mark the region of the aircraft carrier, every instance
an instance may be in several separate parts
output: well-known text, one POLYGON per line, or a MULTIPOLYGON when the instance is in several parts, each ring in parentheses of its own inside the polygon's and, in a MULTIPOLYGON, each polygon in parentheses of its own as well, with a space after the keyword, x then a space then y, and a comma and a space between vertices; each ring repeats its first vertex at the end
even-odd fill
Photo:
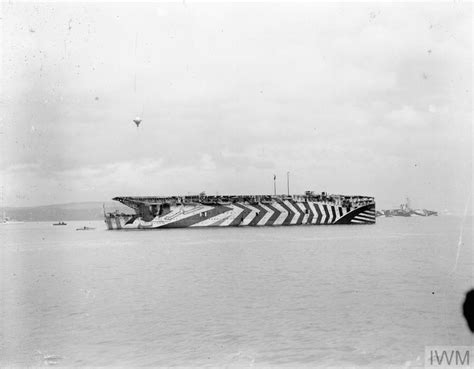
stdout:
POLYGON ((223 195, 209 196, 202 193, 198 195, 186 196, 154 196, 140 197, 134 196, 116 197, 112 200, 118 201, 134 210, 133 214, 127 214, 116 212, 103 213, 108 230, 136 229, 150 229, 200 227, 276 226, 307 225, 362 224, 374 224, 376 216, 375 203, 374 197, 363 196, 334 195, 323 192, 317 194, 312 191, 307 191, 302 195, 223 195))

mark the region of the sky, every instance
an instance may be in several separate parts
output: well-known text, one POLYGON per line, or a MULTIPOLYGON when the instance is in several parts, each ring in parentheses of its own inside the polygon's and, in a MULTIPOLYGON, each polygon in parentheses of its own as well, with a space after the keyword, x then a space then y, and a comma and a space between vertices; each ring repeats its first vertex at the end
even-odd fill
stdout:
POLYGON ((290 172, 290 193, 309 191, 376 196, 377 208, 397 207, 409 197, 412 206, 462 214, 472 198, 472 5, 468 3, 224 3, 36 3, 2 2, 1 17, 0 181, 2 206, 28 206, 81 201, 104 201, 116 196, 135 195, 230 194, 261 194, 273 192, 273 174, 277 176, 277 193, 286 193, 286 174, 290 172), (138 129, 132 121, 137 115, 143 119, 138 129))

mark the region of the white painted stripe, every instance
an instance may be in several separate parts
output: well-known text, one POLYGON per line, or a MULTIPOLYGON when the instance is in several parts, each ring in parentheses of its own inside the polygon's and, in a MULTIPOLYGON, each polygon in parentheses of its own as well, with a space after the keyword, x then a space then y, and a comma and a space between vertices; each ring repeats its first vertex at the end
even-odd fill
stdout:
POLYGON ((342 216, 345 216, 347 213, 348 212, 346 207, 342 207, 342 216))
POLYGON ((358 213, 358 217, 360 214, 360 216, 373 217, 374 215, 367 214, 363 212, 359 214, 358 213))
POLYGON ((211 206, 188 206, 190 207, 185 207, 184 211, 178 208, 176 212, 169 213, 162 217, 155 217, 151 222, 153 227, 160 227, 172 223, 173 223, 210 210, 214 208, 211 206))
POLYGON ((365 221, 369 222, 367 221, 372 221, 376 219, 374 218, 362 218, 356 217, 356 219, 365 221))
POLYGON ((366 222, 357 220, 355 218, 351 220, 351 223, 355 223, 362 224, 366 222))
POLYGON ((183 209, 177 208, 172 212, 161 217, 155 217, 154 221, 160 221, 160 223, 169 223, 184 219, 197 214, 211 210, 214 207, 210 206, 188 206, 183 209))
POLYGON ((304 214, 303 216, 302 223, 303 225, 308 224, 308 220, 310 215, 308 214, 304 214))
POLYGON ((304 214, 302 220, 302 224, 307 224, 307 219, 309 218, 309 214, 306 214, 307 209, 304 205, 304 203, 298 202, 296 204, 303 213, 304 214))
POLYGON ((258 209, 248 204, 240 204, 240 203, 238 204, 247 208, 252 211, 245 217, 245 218, 241 224, 242 225, 247 225, 254 219, 256 215, 259 211, 258 209))
POLYGON ((328 205, 329 218, 329 222, 327 223, 332 224, 337 218, 338 210, 336 206, 332 205, 328 205), (334 217, 333 212, 333 210, 336 214, 336 218, 334 217))
POLYGON ((372 219, 375 218, 375 215, 371 215, 363 214, 364 213, 357 215, 364 218, 372 219))
POLYGON ((260 226, 265 225, 266 223, 274 213, 274 211, 267 207, 262 204, 259 205, 266 210, 264 211, 268 211, 267 212, 264 216, 258 223, 257 225, 260 226))
MULTIPOLYGON (((232 208, 232 211, 228 219, 226 219, 222 224, 221 222, 220 226, 227 226, 243 212, 243 211, 244 210, 239 207, 232 205, 228 205, 228 207, 232 208)), ((228 214, 227 212, 226 214, 228 214)))
POLYGON ((311 224, 316 224, 316 222, 318 218, 317 212, 315 208, 315 203, 311 202, 309 202, 309 205, 313 214, 314 214, 311 224))
POLYGON ((288 213, 281 205, 276 202, 275 202, 271 205, 280 212, 280 214, 278 218, 277 218, 273 224, 274 225, 282 225, 284 220, 285 220, 288 215, 288 213))
POLYGON ((211 220, 213 221, 210 220, 215 218, 204 219, 203 217, 203 221, 190 225, 189 227, 199 227, 208 226, 215 222, 215 220, 211 220))
POLYGON ((290 224, 295 225, 297 221, 300 214, 299 213, 297 209, 287 200, 283 202, 286 203, 284 204, 290 208, 290 209, 294 214, 290 222, 290 224))
POLYGON ((223 219, 224 218, 229 217, 229 213, 231 212, 225 212, 227 213, 222 213, 210 218, 206 219, 203 218, 203 221, 194 224, 190 226, 193 227, 199 227, 210 226, 217 222, 218 221, 223 219))
POLYGON ((321 212, 322 216, 322 218, 320 223, 323 224, 325 223, 327 217, 326 216, 325 210, 324 209, 323 204, 321 204, 317 203, 316 206, 318 206, 321 212))
POLYGON ((354 219, 359 221, 366 222, 372 221, 372 219, 368 219, 356 217, 354 219))
POLYGON ((332 224, 333 220, 333 213, 332 213, 334 206, 329 204, 327 204, 328 211, 329 213, 329 217, 328 224, 332 224))

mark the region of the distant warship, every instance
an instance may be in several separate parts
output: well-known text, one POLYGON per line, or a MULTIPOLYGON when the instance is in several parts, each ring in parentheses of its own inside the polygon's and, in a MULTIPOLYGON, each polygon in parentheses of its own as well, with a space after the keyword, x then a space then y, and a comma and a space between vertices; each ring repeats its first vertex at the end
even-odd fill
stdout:
POLYGON ((418 216, 437 216, 438 212, 430 210, 424 209, 412 209, 410 206, 410 201, 408 197, 405 204, 400 204, 400 208, 384 210, 379 210, 375 213, 377 217, 382 216, 388 217, 397 216, 405 217, 418 216))

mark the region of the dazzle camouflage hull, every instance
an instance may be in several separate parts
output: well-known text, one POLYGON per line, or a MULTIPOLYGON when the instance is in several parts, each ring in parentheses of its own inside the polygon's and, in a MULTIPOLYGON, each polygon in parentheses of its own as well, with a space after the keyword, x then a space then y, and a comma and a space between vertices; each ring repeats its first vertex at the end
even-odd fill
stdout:
POLYGON ((285 196, 281 195, 244 196, 215 196, 155 197, 119 197, 113 198, 134 210, 135 214, 113 213, 105 213, 105 219, 108 229, 148 229, 202 227, 278 226, 303 225, 362 224, 375 224, 375 202, 372 197, 358 196, 326 195, 315 195, 310 191, 304 195, 285 196))

